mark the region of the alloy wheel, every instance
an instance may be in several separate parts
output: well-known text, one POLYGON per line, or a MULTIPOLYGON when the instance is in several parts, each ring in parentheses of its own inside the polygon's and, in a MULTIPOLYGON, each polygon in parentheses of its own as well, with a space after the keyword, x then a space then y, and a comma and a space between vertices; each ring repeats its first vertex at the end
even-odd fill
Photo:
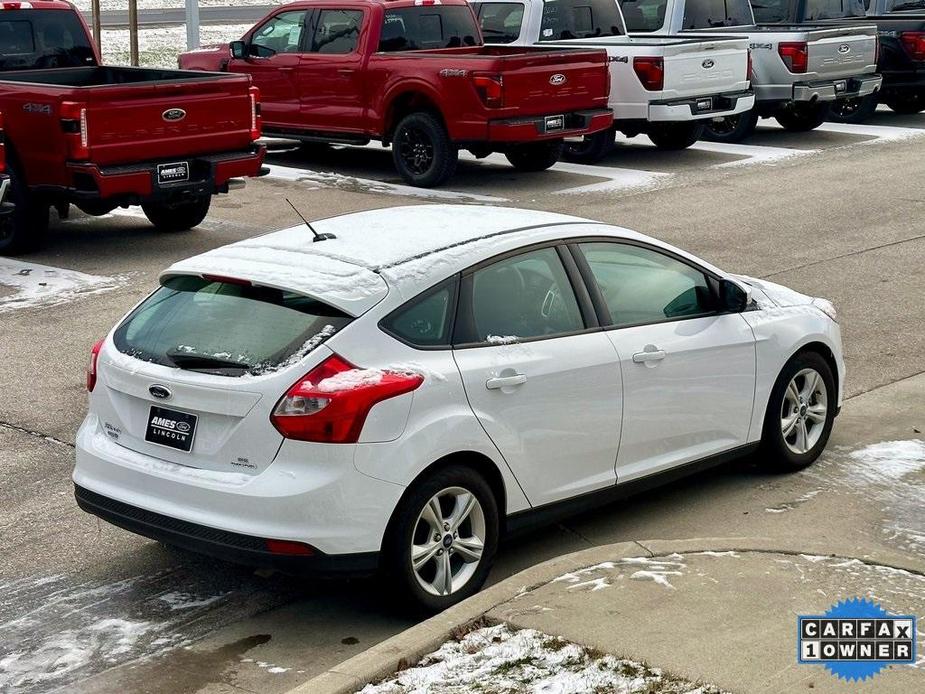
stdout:
POLYGON ((794 453, 802 455, 811 450, 820 440, 826 423, 828 402, 827 391, 823 378, 815 369, 807 368, 800 371, 792 378, 785 391, 781 409, 780 423, 782 436, 787 447, 794 453))
POLYGON ((424 131, 415 127, 406 127, 400 132, 398 145, 400 157, 407 168, 415 175, 424 175, 430 170, 434 161, 434 147, 430 139, 424 131))
POLYGON ((474 575, 482 559, 486 536, 485 514, 479 501, 473 493, 463 487, 448 487, 434 495, 422 509, 414 526, 409 560, 418 583, 428 593, 438 596, 451 595, 463 587, 474 575))

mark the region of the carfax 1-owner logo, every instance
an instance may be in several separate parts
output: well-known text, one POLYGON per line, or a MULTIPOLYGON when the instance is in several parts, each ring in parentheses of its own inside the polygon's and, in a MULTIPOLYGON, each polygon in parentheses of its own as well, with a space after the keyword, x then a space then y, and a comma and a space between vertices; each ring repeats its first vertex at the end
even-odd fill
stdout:
POLYGON ((865 680, 876 675, 883 669, 891 665, 902 664, 912 665, 916 662, 916 616, 890 614, 879 605, 866 598, 854 598, 836 604, 821 616, 798 616, 798 660, 800 664, 821 664, 838 677, 850 681, 865 680))

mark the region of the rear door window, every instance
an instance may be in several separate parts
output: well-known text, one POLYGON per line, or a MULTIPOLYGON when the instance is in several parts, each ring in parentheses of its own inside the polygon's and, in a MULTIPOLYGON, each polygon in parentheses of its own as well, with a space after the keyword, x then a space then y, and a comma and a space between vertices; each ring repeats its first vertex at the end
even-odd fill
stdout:
POLYGON ((479 31, 472 12, 468 6, 417 6, 389 10, 385 12, 379 46, 380 52, 449 48, 480 45, 479 31))
POLYGON ((114 342, 119 351, 139 359, 171 367, 230 376, 266 373, 294 363, 350 322, 351 318, 337 309, 310 297, 277 289, 193 276, 170 277, 118 327, 114 335, 114 342))
POLYGON ((840 18, 866 16, 866 11, 862 0, 807 0, 805 12, 805 20, 839 19, 840 18))
POLYGON ((96 64, 96 59, 87 34, 74 11, 54 10, 25 10, 7 9, 0 12, 0 70, 36 69, 62 67, 78 67, 96 64))
POLYGON ((615 0, 544 0, 540 34, 540 41, 552 41, 582 38, 590 38, 621 35, 620 12, 615 0))
POLYGON ((320 10, 311 45, 311 52, 326 54, 349 54, 356 51, 364 12, 357 10, 320 10))
POLYGON ((790 0, 756 0, 752 4, 752 8, 756 23, 783 23, 789 21, 790 7, 791 5, 790 0))
POLYGON ((516 41, 520 35, 524 14, 524 5, 520 3, 483 3, 476 6, 481 30, 485 40, 490 43, 506 44, 516 41))
POLYGON ((701 29, 731 26, 739 26, 752 24, 752 11, 748 0, 698 0, 697 2, 685 4, 683 23, 683 29, 701 29))

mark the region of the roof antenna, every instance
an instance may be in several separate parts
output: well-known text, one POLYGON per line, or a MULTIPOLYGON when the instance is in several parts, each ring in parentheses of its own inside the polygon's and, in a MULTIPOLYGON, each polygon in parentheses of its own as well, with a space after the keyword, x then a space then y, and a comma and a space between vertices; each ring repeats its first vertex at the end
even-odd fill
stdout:
POLYGON ((313 242, 317 242, 337 238, 333 233, 320 233, 315 230, 309 222, 288 198, 285 198, 286 201, 304 223, 307 228, 313 233, 314 237, 313 242))

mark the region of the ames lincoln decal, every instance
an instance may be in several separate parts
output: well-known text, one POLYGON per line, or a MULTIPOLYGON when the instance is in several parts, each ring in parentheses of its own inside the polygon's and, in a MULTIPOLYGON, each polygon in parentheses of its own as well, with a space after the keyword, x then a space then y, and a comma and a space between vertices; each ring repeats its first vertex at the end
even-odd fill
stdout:
POLYGON ((889 614, 879 605, 867 599, 856 598, 837 603, 822 616, 798 616, 798 663, 803 664, 823 664, 830 672, 847 681, 865 680, 877 674, 885 667, 896 664, 914 664, 916 660, 916 617, 889 614))

